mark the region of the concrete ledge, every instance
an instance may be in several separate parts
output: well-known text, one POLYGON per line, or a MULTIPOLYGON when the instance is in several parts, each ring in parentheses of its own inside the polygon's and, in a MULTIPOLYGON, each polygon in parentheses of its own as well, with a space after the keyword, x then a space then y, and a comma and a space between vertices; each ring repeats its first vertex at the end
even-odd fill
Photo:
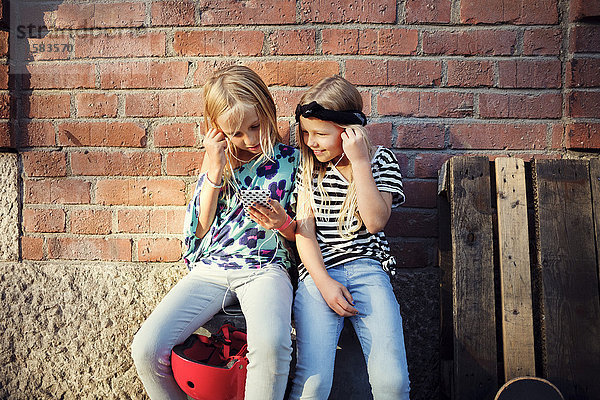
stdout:
POLYGON ((15 261, 19 259, 19 198, 17 154, 11 153, 0 153, 0 233, 0 261, 15 261))

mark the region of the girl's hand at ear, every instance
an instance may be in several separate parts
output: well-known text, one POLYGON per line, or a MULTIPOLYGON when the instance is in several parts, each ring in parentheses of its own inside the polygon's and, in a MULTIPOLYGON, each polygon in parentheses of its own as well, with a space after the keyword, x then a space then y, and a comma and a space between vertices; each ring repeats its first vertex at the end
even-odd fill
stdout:
POLYGON ((206 154, 210 161, 210 167, 215 168, 221 171, 224 167, 226 163, 226 156, 225 152, 227 147, 227 143, 223 132, 212 127, 206 134, 204 138, 203 144, 205 148, 206 154))
POLYGON ((287 213, 281 204, 277 200, 269 199, 270 208, 261 205, 257 203, 249 207, 249 217, 258 224, 266 229, 279 229, 287 220, 287 213))
POLYGON ((343 151, 353 165, 354 164, 362 162, 370 163, 369 152, 363 136, 366 133, 359 129, 355 128, 346 128, 341 134, 343 151))

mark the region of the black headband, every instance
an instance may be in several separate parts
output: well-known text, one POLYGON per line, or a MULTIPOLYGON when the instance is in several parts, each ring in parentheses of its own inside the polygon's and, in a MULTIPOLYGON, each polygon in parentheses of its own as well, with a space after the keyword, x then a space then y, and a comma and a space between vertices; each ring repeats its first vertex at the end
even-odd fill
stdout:
POLYGON ((298 104, 295 113, 296 121, 299 122, 300 116, 307 118, 313 117, 321 120, 328 121, 343 125, 354 125, 356 124, 364 126, 368 123, 365 114, 360 111, 335 111, 326 109, 315 101, 310 102, 310 103, 303 105, 298 104))

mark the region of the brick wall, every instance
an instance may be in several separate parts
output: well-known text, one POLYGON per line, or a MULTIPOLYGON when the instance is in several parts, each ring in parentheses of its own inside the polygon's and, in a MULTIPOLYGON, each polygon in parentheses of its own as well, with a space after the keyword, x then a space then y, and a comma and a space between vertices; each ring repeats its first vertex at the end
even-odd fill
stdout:
MULTIPOLYGON (((130 261, 174 261, 179 259, 182 212, 202 158, 202 109, 201 86, 214 68, 233 63, 245 64, 256 70, 270 86, 278 106, 280 127, 287 138, 295 128, 291 114, 303 90, 325 76, 339 73, 360 87, 375 143, 395 148, 406 178, 407 206, 393 215, 388 231, 404 267, 435 266, 436 219, 435 198, 437 169, 444 160, 456 153, 510 154, 524 158, 578 156, 570 150, 594 151, 600 149, 600 59, 600 28, 590 22, 600 14, 594 2, 542 0, 524 2, 508 0, 482 0, 333 1, 288 0, 270 2, 206 1, 58 3, 53 5, 30 5, 23 13, 28 20, 43 21, 53 33, 42 38, 20 39, 18 43, 32 53, 23 74, 14 75, 14 126, 12 142, 8 136, 9 100, 5 66, 0 65, 0 146, 15 145, 22 157, 23 199, 22 258, 33 260, 66 259, 130 261), (31 52, 35 45, 45 45, 44 51, 31 52), (47 51, 55 43, 61 51, 47 51)), ((7 55, 7 33, 0 33, 0 57, 7 55)))

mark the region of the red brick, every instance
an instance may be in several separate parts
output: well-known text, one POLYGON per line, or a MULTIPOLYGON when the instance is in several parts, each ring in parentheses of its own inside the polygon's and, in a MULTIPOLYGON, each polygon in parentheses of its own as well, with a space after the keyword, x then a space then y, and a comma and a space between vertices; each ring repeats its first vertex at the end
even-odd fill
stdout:
POLYGON ((77 110, 77 117, 111 117, 113 118, 117 116, 118 98, 116 94, 96 93, 79 93, 75 95, 75 99, 77 110))
POLYGON ((8 65, 0 65, 0 89, 8 89, 9 87, 9 70, 8 65))
POLYGON ((43 260, 44 256, 43 246, 44 240, 43 238, 27 236, 21 236, 21 242, 22 258, 29 260, 43 260))
POLYGON ((566 147, 570 149, 600 149, 600 123, 569 123, 566 128, 566 147))
POLYGON ((7 119, 11 117, 11 99, 10 94, 5 92, 6 93, 0 93, 0 118, 7 119))
POLYGON ((4 57, 8 56, 9 50, 8 44, 9 40, 9 32, 7 31, 0 31, 0 57, 4 57))
POLYGON ((29 118, 65 118, 70 116, 70 94, 45 95, 33 94, 22 98, 25 116, 29 118))
POLYGON ((379 30, 373 29, 365 29, 359 31, 359 49, 358 54, 365 55, 375 55, 379 54, 379 30))
POLYGON ((370 140, 373 145, 380 145, 386 147, 391 147, 392 140, 392 124, 388 122, 383 123, 371 123, 366 126, 368 134, 370 140))
POLYGON ((69 237, 51 237, 47 239, 48 247, 48 258, 55 259, 86 260, 121 261, 131 261, 131 252, 132 248, 131 239, 117 238, 99 238, 79 237, 75 238, 69 237))
POLYGON ((226 55, 235 56, 256 56, 262 54, 264 38, 264 33, 260 31, 249 30, 247 31, 182 31, 175 33, 173 47, 176 54, 190 56, 204 55, 213 56, 222 56, 226 55))
POLYGON ((166 174, 170 176, 191 176, 199 174, 205 152, 195 151, 185 151, 183 152, 171 152, 167 154, 166 161, 166 174))
POLYGON ((101 87, 105 89, 142 88, 183 88, 188 72, 188 61, 167 61, 163 62, 151 61, 124 61, 122 62, 106 63, 100 64, 100 77, 101 87))
POLYGON ((504 88, 560 88, 561 84, 561 62, 558 60, 507 60, 498 62, 499 87, 504 88))
POLYGON ((462 0, 460 4, 460 22, 472 24, 487 23, 541 24, 554 24, 558 23, 558 15, 557 2, 552 0, 533 0, 524 2, 517 0, 462 0))
POLYGON ((54 27, 64 29, 100 28, 123 27, 140 27, 144 25, 146 5, 143 3, 129 2, 118 3, 102 4, 98 3, 92 4, 60 4, 55 12, 55 16, 54 27))
POLYGON ((95 73, 94 66, 90 64, 78 64, 63 62, 59 64, 38 64, 26 66, 27 73, 22 76, 23 84, 23 88, 36 89, 42 89, 46 88, 53 89, 95 88, 95 73))
POLYGON ((185 205, 185 184, 182 180, 164 179, 155 179, 151 180, 137 179, 109 179, 98 181, 96 187, 96 203, 106 205, 139 205, 146 206, 169 205, 185 205))
POLYGON ((200 1, 201 19, 202 25, 258 25, 265 24, 272 25, 291 24, 296 22, 296 2, 292 0, 280 0, 268 2, 256 1, 224 0, 204 0, 200 1))
MULTIPOLYGON (((401 268, 421 268, 429 266, 436 265, 434 258, 431 254, 432 249, 436 247, 435 243, 431 243, 431 239, 415 239, 411 238, 410 241, 402 240, 391 240, 390 243, 392 254, 397 255, 397 266, 401 268)), ((386 236, 391 237, 389 233, 386 232, 386 236)))
POLYGON ((452 154, 437 152, 435 153, 425 153, 419 154, 415 157, 414 164, 415 178, 437 178, 440 169, 443 163, 447 160, 452 157, 452 154))
POLYGON ((66 154, 61 151, 28 151, 22 153, 23 157, 23 168, 26 175, 30 177, 41 177, 39 176, 52 177, 66 176, 66 154))
POLYGON ((355 29, 322 29, 322 48, 323 54, 358 54, 359 46, 359 31, 355 29))
POLYGON ((518 149, 535 150, 546 149, 547 128, 546 124, 456 124, 450 126, 450 143, 452 148, 457 149, 502 149, 509 150, 518 149))
POLYGON ((136 123, 126 122, 66 122, 58 125, 58 144, 65 146, 91 146, 144 147, 146 143, 146 133, 144 128, 136 123))
POLYGON ((403 151, 395 149, 392 149, 393 152, 400 166, 400 170, 404 178, 405 177, 410 176, 410 170, 411 170, 410 166, 411 162, 409 159, 408 155, 403 151))
POLYGON ((409 55, 416 54, 418 43, 418 32, 414 29, 382 29, 378 31, 378 46, 377 53, 380 55, 409 55))
POLYGON ((346 69, 345 78, 355 85, 387 85, 388 81, 388 65, 386 60, 374 59, 348 59, 346 62, 346 69))
POLYGON ((437 212, 428 210, 424 211, 411 209, 403 209, 392 213, 385 230, 385 232, 391 236, 414 237, 437 237, 438 233, 437 229, 437 212))
POLYGON ((170 209, 165 210, 161 209, 153 209, 150 211, 149 226, 149 232, 152 233, 180 234, 183 230, 183 226, 185 214, 185 208, 182 207, 174 210, 170 209))
POLYGON ((310 86, 315 84, 323 78, 333 75, 339 74, 339 64, 335 61, 306 61, 287 60, 283 61, 266 61, 262 62, 254 61, 247 62, 246 65, 258 73, 267 85, 310 86))
POLYGON ((120 57, 139 57, 164 56, 166 51, 166 38, 165 33, 158 32, 152 33, 126 33, 112 34, 80 35, 75 37, 74 48, 76 58, 97 58, 120 57))
POLYGON ((116 232, 137 233, 180 234, 183 230, 183 224, 185 213, 185 208, 181 207, 176 209, 138 208, 132 209, 118 210, 117 221, 118 228, 116 232))
POLYGON ((90 183, 86 181, 78 179, 51 179, 33 180, 29 179, 25 181, 25 204, 90 204, 90 183))
POLYGON ((315 53, 316 45, 316 32, 312 29, 303 29, 301 30, 277 30, 270 35, 271 49, 271 54, 278 55, 309 55, 315 53))
POLYGON ((197 68, 194 74, 194 85, 198 86, 202 86, 205 84, 209 77, 213 75, 215 71, 226 67, 235 64, 234 60, 229 60, 218 57, 214 59, 209 61, 197 61, 197 68))
POLYGON ((165 1, 153 2, 151 6, 151 18, 153 26, 190 26, 195 24, 195 4, 191 1, 186 1, 178 0, 176 1, 165 1))
POLYGON ((585 25, 583 26, 572 26, 570 33, 570 45, 569 50, 574 53, 600 53, 600 26, 596 25, 585 25))
POLYGON ((440 61, 426 60, 389 60, 387 63, 387 84, 391 86, 439 86, 442 74, 442 66, 440 61))
POLYGON ((440 117, 461 118, 473 115, 473 95, 469 93, 441 92, 383 92, 378 95, 378 111, 380 115, 396 115, 418 117, 440 117))
POLYGON ((15 141, 13 137, 11 124, 8 122, 0 122, 0 147, 11 148, 15 146, 15 141))
POLYGON ((27 208, 23 210, 23 223, 25 232, 46 232, 50 233, 65 232, 65 225, 66 215, 64 211, 60 209, 37 209, 27 208))
POLYGON ((146 152, 94 152, 87 151, 83 152, 71 152, 71 167, 73 175, 98 176, 156 176, 161 174, 161 157, 160 153, 144 151, 146 152))
POLYGON ((299 102, 301 97, 305 91, 295 90, 271 90, 272 95, 276 106, 277 112, 277 116, 282 117, 295 117, 295 112, 296 106, 299 102))
POLYGON ((552 125, 552 130, 551 149, 565 149, 565 126, 563 122, 557 123, 552 125))
POLYGON ((142 239, 138 241, 138 261, 149 262, 171 262, 178 261, 181 257, 182 252, 181 241, 178 239, 158 238, 154 239, 149 238, 147 239, 142 239))
POLYGON ((84 210, 74 210, 70 212, 70 232, 74 234, 82 234, 105 235, 112 233, 112 214, 110 210, 100 210, 86 209, 84 210))
POLYGON ((514 55, 517 42, 517 32, 512 30, 488 29, 483 30, 463 31, 447 31, 443 30, 423 33, 423 54, 450 55, 474 55, 481 56, 514 55))
POLYGON ((404 191, 406 194, 406 200, 403 205, 404 207, 423 208, 437 208, 437 181, 433 180, 429 180, 425 181, 421 180, 404 180, 403 183, 404 191))
POLYGON ((403 124, 398 126, 397 129, 398 136, 394 147, 399 148, 428 149, 440 149, 444 148, 445 136, 445 129, 443 125, 426 123, 424 124, 403 124))
POLYGON ((557 56, 560 54, 560 50, 562 39, 562 32, 560 29, 552 28, 542 28, 540 29, 529 29, 524 32, 523 45, 523 55, 553 55, 557 56))
POLYGON ((594 58, 574 58, 569 62, 567 64, 567 85, 570 87, 600 87, 600 59, 594 58))
POLYGON ((54 146, 56 144, 54 128, 51 122, 30 122, 21 124, 18 139, 18 143, 20 147, 54 146))
POLYGON ((449 60, 447 63, 448 86, 453 87, 489 87, 494 85, 494 66, 492 62, 488 61, 477 61, 449 60))
POLYGON ((202 116, 204 107, 202 90, 178 90, 176 91, 139 92, 127 93, 125 97, 125 112, 126 116, 146 117, 185 116, 202 116))
POLYGON ((290 145, 290 124, 289 122, 284 120, 285 121, 278 121, 277 125, 279 134, 282 137, 281 142, 287 145, 290 145))
POLYGON ((192 123, 170 123, 168 124, 163 124, 157 127, 154 133, 154 145, 157 147, 193 147, 197 145, 197 140, 195 132, 196 128, 196 124, 192 123))
POLYGON ((354 0, 346 1, 336 0, 328 2, 324 2, 319 0, 301 0, 299 5, 300 7, 300 22, 305 23, 311 22, 316 23, 346 23, 350 22, 373 23, 392 23, 396 22, 396 1, 392 0, 378 0, 374 1, 360 0, 354 0))
POLYGON ((569 21, 577 21, 581 20, 585 18, 594 17, 600 16, 600 3, 595 1, 585 0, 573 0, 569 2, 570 8, 569 21))
POLYGON ((451 15, 451 0, 407 0, 405 6, 406 18, 406 22, 410 24, 437 23, 449 23, 451 15))
POLYGON ((30 56, 34 61, 47 60, 67 60, 70 56, 70 50, 69 37, 65 35, 49 34, 42 38, 29 38, 23 39, 26 41, 30 56))
POLYGON ((562 115, 562 97, 560 93, 548 93, 533 95, 515 95, 504 93, 501 94, 483 93, 479 95, 479 108, 480 116, 484 118, 521 118, 525 119, 530 118, 560 118, 562 115))
POLYGON ((600 118, 600 91, 572 91, 568 98, 568 115, 571 117, 577 117, 600 118))

